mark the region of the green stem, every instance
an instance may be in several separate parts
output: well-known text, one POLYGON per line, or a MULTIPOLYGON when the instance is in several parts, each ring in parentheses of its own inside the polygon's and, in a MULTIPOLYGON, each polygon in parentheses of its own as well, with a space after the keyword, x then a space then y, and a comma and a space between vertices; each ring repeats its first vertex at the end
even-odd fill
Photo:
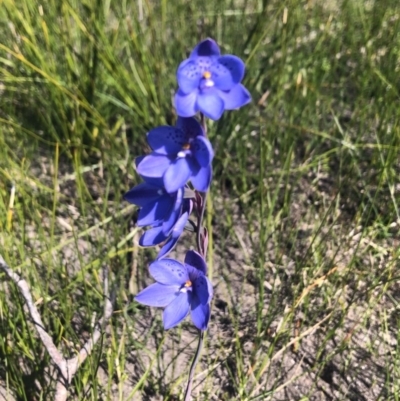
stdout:
POLYGON ((207 192, 203 195, 201 195, 203 201, 202 202, 202 206, 200 211, 198 214, 197 222, 196 239, 197 249, 198 247, 198 252, 205 258, 207 249, 203 249, 203 248, 201 240, 201 234, 203 230, 203 225, 202 227, 203 222, 206 205, 207 196, 207 192))
MULTIPOLYGON (((202 206, 200 211, 198 211, 197 227, 196 234, 196 242, 198 250, 199 253, 205 258, 207 250, 202 248, 201 238, 201 234, 203 231, 203 225, 202 227, 203 222, 206 205, 207 195, 207 191, 203 194, 201 194, 202 200, 202 206)), ((205 136, 207 136, 207 127, 205 117, 203 113, 200 113, 200 125, 201 125, 204 132, 205 136)))
POLYGON ((195 369, 197 365, 202 349, 204 340, 204 336, 205 332, 204 331, 200 331, 199 340, 196 352, 190 368, 188 382, 185 393, 184 401, 190 401, 191 399, 191 393, 194 375, 195 369))
MULTIPOLYGON (((202 205, 200 211, 198 211, 196 233, 196 243, 198 251, 201 256, 205 258, 207 251, 204 242, 202 244, 201 233, 204 232, 203 226, 203 222, 206 205, 208 191, 204 192, 206 193, 201 194, 202 200, 202 205)), ((203 346, 205 333, 204 331, 200 331, 198 344, 196 352, 190 368, 187 386, 185 392, 184 401, 190 401, 194 375, 195 370, 200 357, 203 346)), ((200 123, 204 131, 204 133, 207 137, 207 128, 204 114, 202 112, 200 115, 200 123)))

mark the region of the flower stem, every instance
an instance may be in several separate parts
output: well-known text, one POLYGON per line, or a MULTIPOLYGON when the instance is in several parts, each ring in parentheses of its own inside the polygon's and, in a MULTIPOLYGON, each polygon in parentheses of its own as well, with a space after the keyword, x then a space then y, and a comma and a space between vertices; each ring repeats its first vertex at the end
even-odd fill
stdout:
POLYGON ((204 133, 204 134, 207 138, 207 127, 205 117, 203 113, 200 113, 200 125, 202 126, 204 133))
POLYGON ((184 401, 190 401, 191 399, 191 393, 194 375, 195 369, 197 365, 202 349, 203 345, 205 332, 204 331, 200 331, 199 340, 196 352, 190 368, 189 374, 188 381, 185 393, 184 401))
MULTIPOLYGON (((207 242, 203 240, 206 238, 204 236, 202 242, 201 234, 204 233, 203 222, 206 205, 208 190, 204 193, 200 194, 201 198, 202 198, 201 207, 198 211, 197 222, 196 239, 196 243, 198 251, 205 259, 207 250, 207 242)), ((200 357, 203 346, 205 333, 204 331, 199 331, 199 339, 197 349, 189 371, 188 383, 185 392, 184 401, 190 401, 193 381, 195 370, 200 357)), ((205 136, 207 136, 207 127, 205 117, 203 113, 200 113, 200 123, 204 131, 205 136)))
POLYGON ((196 245, 197 243, 198 252, 205 258, 206 254, 205 243, 203 242, 202 244, 201 234, 204 229, 202 225, 203 223, 204 216, 206 205, 207 195, 207 191, 204 195, 200 194, 202 198, 202 203, 200 211, 198 211, 197 223, 196 238, 196 245))
MULTIPOLYGON (((202 224, 203 224, 204 214, 206 206, 207 194, 208 191, 200 195, 202 198, 202 203, 201 208, 198 212, 197 226, 196 237, 196 242, 199 254, 200 253, 205 259, 207 251, 206 248, 204 241, 203 244, 201 240, 201 235, 204 230, 202 224)), ((207 138, 207 126, 205 117, 203 113, 200 113, 200 124, 204 132, 204 134, 207 138)))

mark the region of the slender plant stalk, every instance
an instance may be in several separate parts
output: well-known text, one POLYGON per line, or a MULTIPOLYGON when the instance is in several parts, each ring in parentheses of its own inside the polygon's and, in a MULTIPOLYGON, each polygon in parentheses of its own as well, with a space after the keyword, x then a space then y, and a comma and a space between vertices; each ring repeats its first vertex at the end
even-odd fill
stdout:
POLYGON ((92 352, 94 347, 102 335, 103 329, 110 319, 113 312, 113 302, 110 297, 109 293, 108 276, 108 267, 103 268, 103 285, 105 302, 103 316, 95 325, 91 336, 77 353, 77 355, 69 359, 63 356, 54 343, 52 337, 46 330, 38 310, 33 299, 28 283, 17 273, 10 268, 0 254, 0 271, 3 271, 8 277, 18 288, 25 301, 28 311, 42 343, 49 354, 53 364, 58 370, 57 384, 55 390, 54 401, 66 401, 69 394, 69 387, 75 374, 86 359, 92 352))
POLYGON ((190 401, 191 399, 191 393, 195 369, 199 360, 203 345, 205 332, 204 331, 200 331, 199 338, 199 340, 196 352, 190 368, 189 374, 188 383, 186 388, 184 401, 190 401))
POLYGON ((200 123, 203 129, 205 135, 207 138, 207 127, 205 117, 203 113, 200 113, 200 123))
POLYGON ((200 195, 202 196, 202 204, 201 209, 198 214, 197 223, 196 238, 196 242, 199 253, 205 258, 206 254, 206 249, 204 249, 204 245, 201 240, 201 235, 204 230, 203 229, 203 222, 206 205, 207 195, 207 191, 204 195, 200 195))
MULTIPOLYGON (((204 231, 203 226, 204 212, 205 214, 207 195, 208 191, 202 194, 201 193, 202 201, 200 211, 198 211, 197 221, 196 236, 196 241, 198 252, 205 258, 207 251, 205 242, 202 242, 201 235, 204 231)), ((205 331, 199 331, 199 339, 197 349, 189 371, 188 381, 185 393, 184 401, 191 401, 191 394, 194 375, 195 370, 201 354, 204 342, 205 331)), ((204 114, 202 112, 200 115, 200 123, 203 129, 206 136, 207 136, 207 128, 204 114)))
MULTIPOLYGON (((202 200, 202 204, 201 209, 198 213, 197 227, 196 236, 196 242, 199 253, 200 253, 204 258, 206 253, 206 249, 203 249, 203 246, 201 242, 201 234, 203 231, 203 225, 202 227, 203 222, 206 205, 207 195, 208 191, 203 194, 201 194, 202 200)), ((207 127, 205 117, 203 113, 200 113, 200 123, 204 132, 204 133, 207 138, 207 127)))

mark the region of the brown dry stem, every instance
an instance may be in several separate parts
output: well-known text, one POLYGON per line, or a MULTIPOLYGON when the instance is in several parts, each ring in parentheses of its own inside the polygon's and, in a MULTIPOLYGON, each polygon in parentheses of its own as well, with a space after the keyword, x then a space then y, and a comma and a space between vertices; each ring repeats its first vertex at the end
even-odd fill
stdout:
POLYGON ((10 268, 0 254, 0 269, 5 272, 9 279, 17 285, 21 294, 25 300, 28 312, 36 329, 41 341, 49 354, 53 363, 58 371, 57 384, 55 394, 54 401, 63 401, 67 400, 69 386, 74 376, 87 357, 90 355, 95 345, 100 338, 104 327, 112 316, 113 310, 113 303, 110 298, 109 294, 108 277, 108 269, 105 267, 103 272, 104 276, 103 287, 105 300, 103 317, 95 324, 91 338, 86 342, 75 357, 69 359, 65 358, 55 345, 51 337, 45 329, 43 322, 34 302, 27 282, 17 273, 10 268))

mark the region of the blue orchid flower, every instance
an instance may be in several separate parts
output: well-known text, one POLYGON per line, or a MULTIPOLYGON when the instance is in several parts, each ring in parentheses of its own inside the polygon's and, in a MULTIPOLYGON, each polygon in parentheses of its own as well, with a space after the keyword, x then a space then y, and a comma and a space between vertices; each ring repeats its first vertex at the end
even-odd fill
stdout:
POLYGON ((164 307, 163 318, 163 324, 165 329, 169 329, 177 325, 187 316, 190 311, 192 321, 199 330, 206 330, 207 328, 210 316, 210 304, 213 294, 213 289, 210 280, 206 277, 207 271, 207 267, 203 258, 196 251, 188 251, 186 255, 184 264, 172 259, 163 259, 155 261, 151 264, 149 269, 151 275, 157 282, 151 285, 139 293, 135 298, 136 301, 147 306, 164 307))
POLYGON ((203 192, 207 190, 211 181, 212 173, 211 162, 214 156, 212 145, 206 137, 202 128, 198 121, 194 118, 185 118, 179 117, 175 127, 167 126, 162 126, 151 130, 147 135, 147 140, 153 152, 141 159, 137 167, 138 173, 143 176, 155 178, 162 177, 165 188, 168 193, 174 193, 184 186, 190 179, 195 189, 203 192))
POLYGON ((157 259, 159 259, 166 256, 174 249, 177 242, 184 230, 187 222, 192 211, 193 203, 190 199, 184 199, 182 210, 180 215, 171 229, 167 232, 163 231, 164 226, 163 224, 157 225, 159 226, 154 226, 146 231, 139 240, 139 244, 144 247, 153 246, 164 243, 157 256, 157 259))
POLYGON ((162 179, 143 176, 141 177, 146 181, 136 186, 127 192, 124 196, 125 200, 140 207, 137 223, 138 226, 158 226, 164 235, 169 235, 172 229, 177 222, 182 213, 182 207, 184 192, 184 188, 178 188, 175 192, 171 193, 167 192, 164 186, 162 179))
POLYGON ((219 47, 215 41, 209 38, 196 45, 189 58, 180 64, 177 71, 177 79, 179 88, 174 99, 175 107, 179 116, 186 117, 194 116, 197 112, 201 112, 207 117, 214 120, 218 120, 222 115, 225 110, 230 110, 239 108, 251 101, 251 96, 246 88, 240 83, 243 78, 245 70, 245 66, 243 62, 239 57, 232 55, 225 55, 221 56, 219 47))

